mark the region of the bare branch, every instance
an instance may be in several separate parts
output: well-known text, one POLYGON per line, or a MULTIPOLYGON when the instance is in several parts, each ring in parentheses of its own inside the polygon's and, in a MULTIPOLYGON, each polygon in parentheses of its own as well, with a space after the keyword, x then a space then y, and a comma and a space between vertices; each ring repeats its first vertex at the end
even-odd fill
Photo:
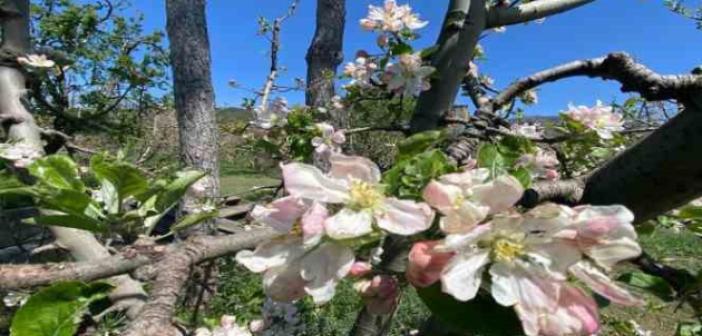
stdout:
POLYGON ((240 250, 253 247, 263 240, 273 237, 274 233, 269 230, 262 229, 242 232, 235 235, 212 237, 193 237, 183 244, 170 248, 163 246, 134 246, 126 249, 117 255, 75 262, 70 262, 34 265, 0 265, 0 290, 14 290, 50 284, 56 281, 69 280, 92 281, 130 272, 140 267, 160 261, 172 253, 179 253, 180 250, 188 249, 197 251, 197 257, 193 259, 193 264, 230 254, 240 250))
POLYGON ((536 182, 531 188, 527 189, 519 202, 519 204, 525 207, 531 208, 543 202, 551 202, 574 205, 578 203, 582 196, 584 184, 580 179, 574 179, 570 180, 536 182))
POLYGON ((588 4, 596 0, 538 0, 514 6, 506 7, 492 7, 488 9, 487 28, 491 28, 527 22, 543 18, 564 12, 588 4))
POLYGON ((693 74, 679 75, 661 75, 654 72, 643 65, 638 63, 629 55, 625 53, 613 53, 603 57, 587 60, 579 60, 554 67, 534 74, 516 81, 494 98, 492 103, 494 111, 504 106, 524 92, 546 83, 570 77, 583 76, 615 80, 622 84, 621 91, 626 92, 637 92, 644 98, 650 101, 673 99, 686 99, 694 92, 702 89, 702 76, 693 74))

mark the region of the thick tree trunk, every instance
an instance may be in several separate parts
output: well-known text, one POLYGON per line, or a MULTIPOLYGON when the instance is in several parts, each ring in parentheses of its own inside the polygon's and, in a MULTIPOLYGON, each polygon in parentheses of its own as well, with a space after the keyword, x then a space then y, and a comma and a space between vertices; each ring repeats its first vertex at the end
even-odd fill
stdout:
POLYGON ((639 223, 676 208, 702 195, 702 122, 702 92, 691 96, 698 101, 685 102, 685 110, 640 142, 625 151, 604 165, 587 179, 581 203, 590 204, 623 204, 634 212, 639 223))
POLYGON ((480 35, 485 28, 487 14, 485 0, 451 0, 437 44, 438 49, 432 59, 432 64, 437 70, 430 90, 423 92, 420 96, 410 126, 413 133, 437 128, 442 116, 451 110, 455 100, 462 80, 468 71, 469 64, 480 35))
MULTIPOLYGON (((345 21, 345 0, 317 0, 316 23, 316 29, 313 39, 306 56, 307 66, 307 81, 306 104, 313 107, 325 106, 334 95, 334 78, 336 74, 337 68, 343 59, 343 41, 345 21)), ((346 112, 335 112, 331 117, 332 123, 338 127, 348 127, 348 120, 346 112)))
POLYGON ((214 92, 211 80, 211 67, 210 50, 205 13, 205 0, 168 0, 166 4, 167 18, 167 30, 170 43, 170 56, 173 72, 175 103, 179 127, 180 145, 180 153, 183 165, 205 171, 210 175, 193 186, 189 196, 185 198, 184 206, 186 210, 193 205, 196 199, 202 197, 211 198, 219 195, 219 175, 217 129, 214 100, 214 92))

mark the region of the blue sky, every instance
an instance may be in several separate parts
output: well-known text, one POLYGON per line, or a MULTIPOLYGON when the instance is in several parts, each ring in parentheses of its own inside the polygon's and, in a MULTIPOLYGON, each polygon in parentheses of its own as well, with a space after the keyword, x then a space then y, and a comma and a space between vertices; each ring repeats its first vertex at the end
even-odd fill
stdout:
MULTIPOLYGON (((663 6, 661 0, 599 0, 594 3, 567 13, 551 17, 545 23, 510 26, 504 34, 492 34, 482 42, 489 59, 481 63, 481 70, 495 78, 497 87, 502 88, 516 78, 571 60, 601 56, 612 51, 626 51, 648 66, 661 73, 685 73, 702 63, 702 31, 696 30, 692 22, 670 12, 663 6)), ((268 63, 268 42, 256 34, 258 16, 274 17, 286 12, 290 0, 208 0, 207 15, 213 62, 213 78, 218 106, 238 106, 249 93, 229 87, 227 83, 231 79, 250 87, 260 87, 267 75, 268 63)), ((571 102, 577 104, 593 104, 596 99, 607 101, 622 98, 616 83, 577 78, 543 86, 539 92, 539 104, 526 110, 529 115, 553 114, 563 109, 571 102)), ((301 0, 297 13, 285 23, 282 34, 282 46, 280 61, 287 69, 278 84, 290 85, 295 77, 304 78, 306 69, 304 57, 314 31, 315 0, 301 0)), ((383 0, 347 0, 347 20, 344 49, 346 60, 351 60, 358 49, 373 50, 375 34, 362 31, 356 22, 366 14, 368 4, 380 4, 383 0)), ((430 21, 430 25, 419 31, 422 36, 416 43, 416 47, 427 47, 435 42, 448 0, 398 0, 399 4, 409 2, 424 19, 430 21)), ((165 1, 153 0, 133 1, 134 10, 145 14, 146 30, 165 30, 165 1)), ((286 94, 289 101, 297 103, 304 101, 302 94, 286 94)), ((459 103, 467 103, 467 98, 459 98, 459 103)))

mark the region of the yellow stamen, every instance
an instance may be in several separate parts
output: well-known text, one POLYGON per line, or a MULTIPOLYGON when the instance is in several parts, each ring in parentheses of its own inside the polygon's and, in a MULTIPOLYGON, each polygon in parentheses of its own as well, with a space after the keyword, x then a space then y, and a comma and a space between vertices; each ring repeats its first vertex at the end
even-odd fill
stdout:
POLYGON ((493 258, 497 261, 506 262, 510 262, 524 253, 524 245, 518 242, 505 238, 501 238, 494 241, 492 247, 492 252, 493 258))
POLYGON ((350 192, 350 201, 349 206, 356 209, 369 209, 377 207, 383 198, 383 195, 377 187, 366 182, 360 181, 355 181, 351 183, 350 192))

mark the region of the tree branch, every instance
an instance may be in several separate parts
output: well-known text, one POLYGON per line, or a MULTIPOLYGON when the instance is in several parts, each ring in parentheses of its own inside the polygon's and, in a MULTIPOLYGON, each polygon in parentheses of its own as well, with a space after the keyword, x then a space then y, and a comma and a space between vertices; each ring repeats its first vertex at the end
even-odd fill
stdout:
MULTIPOLYGON (((109 256, 102 256, 97 259, 81 259, 83 261, 31 265, 0 265, 0 290, 15 290, 51 284, 56 281, 74 280, 85 281, 91 281, 128 273, 148 264, 158 264, 172 253, 178 253, 183 249, 195 250, 197 255, 192 261, 196 263, 234 253, 240 250, 254 247, 259 243, 274 236, 272 231, 264 229, 247 231, 232 235, 212 237, 199 236, 191 238, 183 244, 172 247, 166 247, 161 245, 139 246, 132 246, 123 250, 120 254, 109 256)), ((86 248, 83 253, 90 255, 95 254, 86 248)))
POLYGON ((588 4, 596 0, 538 0, 514 6, 506 7, 501 7, 493 6, 488 10, 487 29, 491 28, 527 22, 543 18, 570 10, 588 4))
POLYGON ((622 84, 621 92, 636 92, 649 101, 655 101, 671 99, 686 99, 693 93, 702 89, 702 76, 693 74, 681 75, 661 75, 638 63, 629 55, 625 53, 613 53, 603 57, 587 60, 580 60, 560 65, 534 74, 516 81, 494 98, 492 102, 494 111, 505 105, 522 93, 543 84, 570 77, 580 76, 597 77, 608 80, 616 80, 622 84))

